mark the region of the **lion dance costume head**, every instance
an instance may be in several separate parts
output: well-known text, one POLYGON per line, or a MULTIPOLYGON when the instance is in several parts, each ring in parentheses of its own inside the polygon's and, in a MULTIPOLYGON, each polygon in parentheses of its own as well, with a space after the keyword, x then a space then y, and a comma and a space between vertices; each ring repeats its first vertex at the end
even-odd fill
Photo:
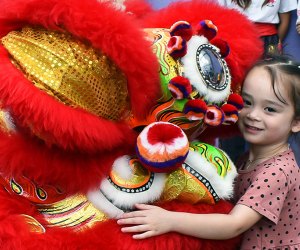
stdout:
POLYGON ((115 220, 121 214, 134 208, 135 203, 153 203, 170 210, 197 213, 229 213, 232 206, 228 200, 232 195, 233 183, 236 173, 234 165, 223 151, 201 141, 206 139, 203 132, 213 127, 216 135, 222 135, 224 127, 234 124, 243 105, 239 92, 245 72, 259 56, 261 52, 259 40, 251 23, 238 13, 205 1, 178 2, 158 11, 153 11, 145 2, 133 0, 124 1, 68 0, 2 0, 0 14, 0 243, 1 249, 215 249, 233 249, 238 243, 238 239, 223 241, 204 240, 172 233, 140 241, 133 240, 130 235, 122 234, 115 220))

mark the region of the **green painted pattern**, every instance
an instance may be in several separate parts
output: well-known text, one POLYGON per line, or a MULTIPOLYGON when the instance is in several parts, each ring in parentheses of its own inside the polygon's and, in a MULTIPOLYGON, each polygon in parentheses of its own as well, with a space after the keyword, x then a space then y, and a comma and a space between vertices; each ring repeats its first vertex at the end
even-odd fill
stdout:
POLYGON ((231 170, 230 162, 228 158, 223 152, 223 151, 211 145, 205 143, 197 142, 192 142, 190 145, 190 150, 191 150, 198 153, 208 161, 214 165, 217 171, 218 175, 222 176, 220 177, 224 177, 228 174, 226 173, 231 170))

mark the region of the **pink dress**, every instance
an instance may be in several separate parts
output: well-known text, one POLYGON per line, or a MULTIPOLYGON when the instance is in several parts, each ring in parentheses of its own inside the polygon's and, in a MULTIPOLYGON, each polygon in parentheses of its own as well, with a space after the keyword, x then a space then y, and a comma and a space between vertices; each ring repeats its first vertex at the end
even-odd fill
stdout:
POLYGON ((239 170, 239 175, 236 187, 236 193, 238 200, 237 204, 246 205, 264 216, 261 220, 244 234, 241 250, 259 249, 300 250, 300 170, 295 160, 294 152, 288 150, 272 158, 257 165, 255 169, 247 170, 239 170))

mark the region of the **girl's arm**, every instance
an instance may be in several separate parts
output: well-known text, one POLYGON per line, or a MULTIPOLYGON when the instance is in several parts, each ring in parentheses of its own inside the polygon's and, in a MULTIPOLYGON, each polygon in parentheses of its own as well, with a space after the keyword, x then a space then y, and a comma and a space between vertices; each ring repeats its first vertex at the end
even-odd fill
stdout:
POLYGON ((284 13, 279 13, 280 22, 278 26, 278 34, 280 43, 282 43, 288 31, 288 30, 290 23, 290 17, 291 13, 290 12, 286 12, 284 13))
POLYGON ((137 204, 137 208, 141 210, 123 214, 121 219, 118 220, 118 224, 123 225, 131 225, 128 227, 123 227, 121 232, 134 233, 133 238, 138 239, 142 239, 166 233, 171 231, 200 238, 221 240, 233 238, 247 230, 259 221, 263 217, 260 214, 248 207, 243 205, 236 205, 230 213, 231 214, 195 214, 179 212, 173 212, 165 210, 159 207, 142 204, 137 204))

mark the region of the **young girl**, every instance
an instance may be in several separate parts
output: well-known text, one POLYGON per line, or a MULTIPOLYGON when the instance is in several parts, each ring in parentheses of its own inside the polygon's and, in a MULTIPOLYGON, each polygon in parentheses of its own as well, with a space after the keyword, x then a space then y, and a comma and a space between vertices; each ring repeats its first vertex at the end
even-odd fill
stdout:
POLYGON ((287 33, 289 27, 290 19, 290 12, 297 8, 297 0, 218 0, 220 5, 225 6, 229 8, 236 9, 248 17, 255 25, 260 36, 264 43, 264 48, 265 56, 268 54, 281 52, 281 45, 287 33))
POLYGON ((242 92, 245 104, 244 109, 240 112, 239 125, 241 132, 250 145, 249 151, 239 165, 239 175, 236 186, 237 204, 229 214, 193 214, 168 211, 152 205, 139 204, 135 206, 140 210, 124 214, 117 222, 121 225, 130 225, 122 228, 123 232, 134 233, 133 238, 142 239, 172 231, 201 238, 212 239, 229 239, 245 232, 241 249, 300 249, 300 169, 296 163, 294 154, 288 144, 288 137, 292 134, 300 131, 300 66, 281 57, 261 62, 252 68, 245 79, 242 92))

